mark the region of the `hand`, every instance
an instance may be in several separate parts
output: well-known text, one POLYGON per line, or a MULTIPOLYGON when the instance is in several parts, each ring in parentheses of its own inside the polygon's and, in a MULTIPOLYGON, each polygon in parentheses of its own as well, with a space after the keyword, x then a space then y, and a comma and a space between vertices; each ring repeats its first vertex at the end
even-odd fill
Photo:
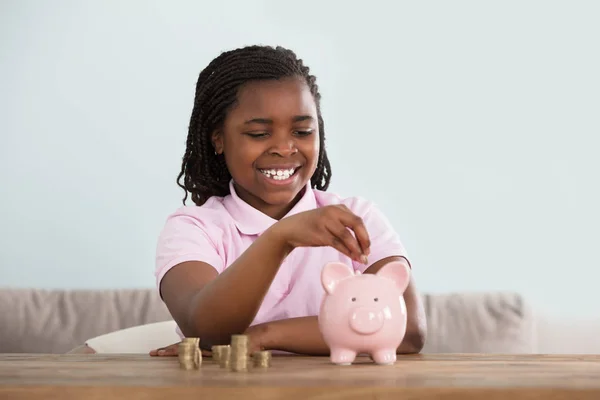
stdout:
POLYGON ((257 351, 265 350, 265 345, 267 341, 268 329, 269 325, 267 323, 251 326, 243 333, 248 336, 248 354, 250 355, 257 351))
MULTIPOLYGON (((248 353, 251 354, 256 351, 260 351, 263 347, 264 339, 266 337, 267 327, 266 323, 249 327, 244 334, 249 335, 249 340, 248 353)), ((167 357, 174 357, 178 356, 178 348, 179 342, 160 348, 151 350, 149 353, 150 356, 167 357)), ((202 356, 208 357, 212 356, 212 352, 201 349, 202 356)))
MULTIPOLYGON (((180 342, 156 349, 150 351, 149 355, 154 356, 165 357, 178 356, 178 346, 180 342)), ((201 349, 202 356, 211 356, 211 352, 206 350, 201 349)))
POLYGON ((364 264, 368 263, 367 257, 370 252, 370 240, 362 219, 353 213, 345 205, 333 205, 299 213, 281 220, 272 227, 274 233, 281 236, 285 241, 285 245, 293 249, 297 247, 310 247, 331 246, 354 260, 364 264))

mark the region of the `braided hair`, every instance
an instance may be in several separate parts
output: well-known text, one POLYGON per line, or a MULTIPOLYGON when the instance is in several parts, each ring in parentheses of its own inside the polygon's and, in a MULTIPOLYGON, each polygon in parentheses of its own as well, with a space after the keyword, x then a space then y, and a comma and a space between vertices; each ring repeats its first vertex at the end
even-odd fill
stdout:
POLYGON ((223 53, 213 60, 200 74, 196 86, 195 99, 189 126, 185 153, 183 157, 181 171, 177 178, 177 184, 186 192, 183 200, 184 206, 189 193, 193 202, 199 206, 203 204, 212 196, 224 196, 229 194, 229 183, 231 176, 227 168, 223 155, 216 154, 212 145, 211 134, 223 124, 227 113, 237 99, 237 93, 241 86, 249 81, 274 80, 290 77, 299 77, 305 79, 314 98, 317 107, 320 146, 317 167, 311 179, 311 187, 321 190, 327 190, 331 176, 331 167, 324 147, 324 125, 320 110, 320 96, 316 82, 316 77, 309 73, 309 69, 293 51, 281 47, 259 46, 248 46, 223 53))

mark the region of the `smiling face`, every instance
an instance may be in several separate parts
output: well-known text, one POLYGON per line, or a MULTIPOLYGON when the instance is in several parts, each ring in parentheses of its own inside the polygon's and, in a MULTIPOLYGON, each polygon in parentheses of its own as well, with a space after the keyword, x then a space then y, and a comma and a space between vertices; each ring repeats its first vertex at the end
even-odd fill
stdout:
POLYGON ((248 82, 238 91, 236 104, 228 113, 221 129, 213 134, 213 142, 216 152, 224 155, 227 167, 233 179, 237 195, 253 207, 274 218, 279 219, 291 209, 302 193, 302 189, 307 185, 317 166, 319 151, 319 136, 317 107, 307 84, 303 79, 294 77, 275 80, 248 82))

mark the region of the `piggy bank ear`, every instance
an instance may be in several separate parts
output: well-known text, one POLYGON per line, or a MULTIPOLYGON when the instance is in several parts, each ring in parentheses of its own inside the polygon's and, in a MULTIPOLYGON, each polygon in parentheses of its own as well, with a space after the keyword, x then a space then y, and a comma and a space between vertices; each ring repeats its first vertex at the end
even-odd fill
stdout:
POLYGON ((321 276, 321 280, 323 287, 328 294, 332 294, 337 284, 343 279, 354 275, 353 270, 348 266, 340 262, 333 262, 326 264, 322 271, 321 276))
POLYGON ((401 292, 405 291, 408 285, 410 278, 410 271, 407 265, 403 262, 393 261, 383 266, 375 275, 383 277, 393 280, 396 285, 401 292))

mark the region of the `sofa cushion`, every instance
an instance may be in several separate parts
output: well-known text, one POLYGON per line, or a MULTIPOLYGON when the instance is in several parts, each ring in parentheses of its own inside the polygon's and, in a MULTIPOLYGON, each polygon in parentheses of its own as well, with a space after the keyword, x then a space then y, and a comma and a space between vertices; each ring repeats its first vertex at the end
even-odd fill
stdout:
MULTIPOLYGON (((519 295, 511 293, 460 293, 462 294, 424 295, 424 303, 427 311, 429 330, 427 340, 423 353, 446 353, 450 352, 479 353, 532 353, 534 348, 534 332, 531 312, 519 295)), ((179 338, 175 332, 175 322, 171 321, 132 328, 90 339, 86 342, 99 353, 146 353, 150 350, 178 342, 179 338)))
POLYGON ((86 341, 86 345, 97 353, 140 354, 147 354, 152 350, 167 346, 172 344, 177 343, 181 340, 177 332, 177 326, 175 321, 171 320, 132 327, 91 338, 86 341))
MULTIPOLYGON (((26 352, 31 353, 62 353, 67 352, 93 338, 123 329, 173 319, 154 289, 124 290, 70 290, 0 289, 0 353, 26 352)), ((491 293, 425 294, 423 299, 427 315, 428 330, 424 353, 472 352, 529 353, 534 349, 533 323, 530 309, 519 294, 512 293, 491 293)), ((129 332, 128 337, 143 329, 129 332)))
POLYGON ((147 289, 133 290, 48 290, 26 289, 1 289, 0 294, 0 353, 64 353, 83 343, 88 339, 99 335, 134 326, 172 319, 170 314, 154 290, 147 289))
POLYGON ((535 324, 532 310, 519 294, 515 293, 493 292, 468 292, 431 295, 425 295, 425 304, 427 316, 428 331, 426 343, 422 353, 531 353, 535 351, 535 324))

